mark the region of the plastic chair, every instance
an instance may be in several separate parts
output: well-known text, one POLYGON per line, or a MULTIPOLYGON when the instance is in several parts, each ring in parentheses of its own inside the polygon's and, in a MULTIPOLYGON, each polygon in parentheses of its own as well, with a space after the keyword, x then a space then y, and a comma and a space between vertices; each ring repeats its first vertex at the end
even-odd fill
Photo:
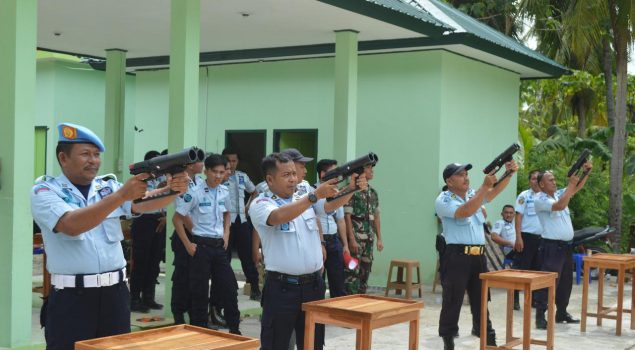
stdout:
MULTIPOLYGON (((586 254, 574 253, 573 258, 575 266, 576 274, 576 284, 580 286, 582 273, 583 265, 583 258, 586 254)), ((589 283, 591 283, 592 282, 591 275, 589 272, 589 283)))

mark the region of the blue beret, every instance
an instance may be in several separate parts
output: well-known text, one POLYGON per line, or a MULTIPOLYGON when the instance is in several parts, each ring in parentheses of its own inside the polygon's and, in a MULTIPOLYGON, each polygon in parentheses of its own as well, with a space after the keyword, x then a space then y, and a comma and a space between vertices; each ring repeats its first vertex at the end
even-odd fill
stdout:
POLYGON ((63 143, 90 143, 95 145, 101 152, 105 152, 105 147, 103 143, 99 137, 93 132, 87 128, 82 126, 70 123, 59 123, 58 126, 59 137, 58 142, 63 143))

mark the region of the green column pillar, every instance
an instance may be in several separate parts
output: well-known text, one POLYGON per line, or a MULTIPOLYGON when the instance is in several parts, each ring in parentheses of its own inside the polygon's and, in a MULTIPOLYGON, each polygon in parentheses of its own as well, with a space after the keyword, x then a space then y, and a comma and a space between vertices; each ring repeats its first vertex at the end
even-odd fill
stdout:
MULTIPOLYGON (((170 153, 179 151, 186 147, 197 145, 199 106, 199 65, 200 43, 200 0, 171 0, 171 43, 169 77, 169 123, 168 148, 170 153)), ((165 309, 166 315, 171 315, 170 305, 173 267, 172 265, 173 257, 169 238, 166 242, 166 248, 165 309)), ((167 230, 168 236, 173 233, 172 217, 175 209, 171 206, 168 211, 167 230)))
POLYGON ((106 51, 105 121, 104 136, 106 151, 103 156, 104 160, 101 171, 103 173, 114 173, 122 182, 129 177, 127 172, 121 171, 127 163, 124 164, 124 154, 128 155, 131 159, 133 152, 133 126, 127 127, 127 125, 134 122, 125 119, 125 79, 126 57, 126 50, 118 49, 110 49, 106 51), (128 130, 129 136, 127 141, 124 130, 128 130))
POLYGON ((0 347, 14 347, 30 344, 31 340, 32 298, 32 218, 30 212, 30 192, 33 185, 34 125, 36 90, 35 86, 37 33, 37 0, 0 0, 0 73, 0 236, 2 240, 0 247, 0 317, 0 347))
POLYGON ((336 31, 335 58, 334 134, 334 156, 339 162, 343 162, 354 159, 356 155, 357 100, 358 41, 357 36, 358 32, 353 30, 336 31))

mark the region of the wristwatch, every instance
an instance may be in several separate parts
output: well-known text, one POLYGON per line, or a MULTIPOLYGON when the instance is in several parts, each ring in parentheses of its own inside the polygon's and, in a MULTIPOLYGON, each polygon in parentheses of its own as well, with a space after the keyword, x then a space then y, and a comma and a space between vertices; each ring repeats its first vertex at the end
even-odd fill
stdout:
POLYGON ((308 200, 312 203, 316 203, 318 200, 317 196, 313 193, 309 193, 308 196, 308 200))

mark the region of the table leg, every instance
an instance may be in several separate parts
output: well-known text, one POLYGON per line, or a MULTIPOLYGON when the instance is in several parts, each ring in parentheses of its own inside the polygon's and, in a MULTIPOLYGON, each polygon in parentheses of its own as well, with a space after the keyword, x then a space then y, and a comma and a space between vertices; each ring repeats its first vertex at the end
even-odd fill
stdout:
POLYGON ((482 289, 481 292, 481 304, 480 327, 480 350, 486 350, 486 340, 487 320, 488 288, 488 284, 487 280, 481 280, 482 289))
POLYGON ((304 350, 313 350, 314 348, 315 328, 315 324, 313 315, 311 311, 305 311, 305 319, 304 342, 304 350))
POLYGON ((362 323, 362 327, 360 337, 361 335, 361 342, 360 349, 358 350, 371 350, 372 338, 372 330, 370 326, 370 321, 365 321, 363 322, 362 323))
POLYGON ((602 326, 602 316, 601 314, 603 310, 603 299, 604 279, 604 275, 605 269, 600 267, 598 269, 598 294, 597 301, 598 299, 597 310, 597 320, 596 322, 597 326, 602 326))
POLYGON ((406 299, 410 300, 412 297, 413 274, 412 268, 408 267, 406 271, 406 283, 405 281, 406 287, 406 299))
POLYGON ((630 306, 631 312, 631 330, 635 330, 635 268, 631 268, 631 281, 632 287, 631 304, 631 308, 630 306))
POLYGON ((417 316, 417 318, 413 320, 410 321, 409 330, 409 350, 418 350, 419 327, 419 316, 417 316))
POLYGON ((584 266, 583 290, 582 299, 581 322, 580 321, 581 332, 586 332, 587 310, 588 302, 589 282, 590 268, 589 263, 585 263, 584 266))
POLYGON ((523 321, 523 350, 527 350, 530 349, 531 339, 531 317, 532 311, 531 313, 532 294, 531 290, 529 286, 525 286, 524 293, 524 298, 523 321))
POLYGON ((514 290, 508 289, 507 292, 507 298, 506 321, 506 343, 510 342, 513 336, 513 300, 514 290))
POLYGON ((361 329, 357 329, 356 332, 356 350, 360 350, 361 348, 362 338, 361 329))
POLYGON ((622 321, 623 311, 623 302, 625 270, 622 266, 618 271, 618 284, 617 307, 616 330, 616 336, 621 336, 622 321))
POLYGON ((548 302, 547 337, 547 347, 546 345, 547 350, 554 350, 554 335, 555 313, 554 307, 555 303, 555 285, 548 287, 548 302))
MULTIPOLYGON (((397 283, 402 284, 404 283, 403 273, 403 269, 402 267, 398 267, 397 270, 397 283)), ((400 295, 402 294, 402 290, 400 287, 396 287, 396 295, 400 295)))

